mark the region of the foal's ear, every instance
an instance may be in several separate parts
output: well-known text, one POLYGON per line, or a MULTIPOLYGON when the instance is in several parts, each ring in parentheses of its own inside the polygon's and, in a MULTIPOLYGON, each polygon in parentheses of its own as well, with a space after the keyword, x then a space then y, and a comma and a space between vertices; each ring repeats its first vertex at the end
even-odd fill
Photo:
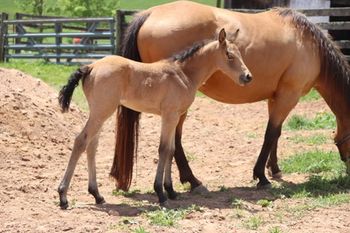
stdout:
POLYGON ((220 44, 221 44, 225 43, 226 37, 226 33, 224 28, 222 28, 219 34, 218 41, 219 39, 220 44))

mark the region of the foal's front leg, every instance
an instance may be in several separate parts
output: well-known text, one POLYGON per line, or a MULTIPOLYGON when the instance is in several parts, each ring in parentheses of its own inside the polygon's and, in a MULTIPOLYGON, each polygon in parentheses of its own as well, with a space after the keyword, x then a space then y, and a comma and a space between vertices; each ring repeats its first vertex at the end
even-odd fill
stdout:
POLYGON ((163 182, 164 174, 165 172, 164 186, 167 192, 170 199, 174 199, 176 197, 176 193, 173 189, 171 177, 171 165, 172 159, 175 149, 175 132, 176 126, 179 120, 179 116, 174 116, 174 114, 166 115, 162 114, 162 119, 161 136, 159 148, 159 159, 156 176, 154 184, 154 189, 158 196, 160 205, 166 205, 167 198, 164 194, 163 189, 163 182))

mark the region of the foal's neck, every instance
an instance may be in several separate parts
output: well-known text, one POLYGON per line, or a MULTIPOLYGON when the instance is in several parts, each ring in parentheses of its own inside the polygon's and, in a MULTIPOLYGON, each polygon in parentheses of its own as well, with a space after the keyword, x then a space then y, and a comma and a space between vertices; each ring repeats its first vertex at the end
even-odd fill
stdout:
POLYGON ((218 69, 216 63, 216 52, 214 49, 210 48, 203 51, 203 48, 199 51, 192 57, 186 60, 179 64, 179 65, 183 71, 190 81, 192 85, 196 90, 214 74, 218 69))

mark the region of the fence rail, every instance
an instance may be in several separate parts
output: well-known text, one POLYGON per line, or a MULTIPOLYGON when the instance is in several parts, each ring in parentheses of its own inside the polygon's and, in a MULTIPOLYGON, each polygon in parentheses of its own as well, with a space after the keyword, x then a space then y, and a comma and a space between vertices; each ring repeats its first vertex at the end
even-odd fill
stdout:
MULTIPOLYGON (((8 20, 8 16, 2 12, 0 19, 0 61, 18 58, 32 58, 55 59, 57 63, 62 59, 69 61, 80 58, 89 59, 95 59, 100 58, 109 54, 119 54, 122 37, 128 24, 128 19, 134 14, 138 12, 133 10, 116 10, 116 17, 92 18, 52 18, 44 16, 40 17, 16 13, 17 20, 8 20), (79 44, 69 44, 65 41, 70 38, 80 38, 79 44), (38 28, 42 30, 55 30, 50 32, 45 31, 35 32, 26 30, 26 28, 38 28), (41 40, 47 40, 51 38, 51 43, 42 43, 41 40), (104 28, 99 28, 100 24, 109 25, 104 28), (10 25, 14 28, 14 32, 9 32, 10 25), (23 19, 28 17, 34 17, 31 19, 23 19), (24 43, 23 44, 23 40, 28 40, 24 43), (85 24, 85 27, 80 25, 85 24)), ((350 7, 342 8, 314 9, 297 9, 308 17, 319 16, 350 16, 350 7)), ((341 31, 346 30, 350 30, 350 22, 325 22, 316 24, 325 30, 336 30, 341 31)), ((340 40, 336 42, 341 49, 350 49, 350 40, 340 40)), ((245 9, 233 9, 236 11, 248 13, 257 13, 265 10, 245 9)), ((350 61, 350 56, 345 57, 350 61)))

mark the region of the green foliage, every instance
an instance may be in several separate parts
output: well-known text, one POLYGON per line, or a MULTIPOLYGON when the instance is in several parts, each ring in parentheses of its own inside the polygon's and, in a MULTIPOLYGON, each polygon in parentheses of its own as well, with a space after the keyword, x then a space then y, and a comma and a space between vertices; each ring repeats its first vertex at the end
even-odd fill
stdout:
POLYGON ((112 191, 112 195, 117 196, 131 197, 136 195, 136 194, 141 192, 140 190, 136 189, 134 190, 125 191, 121 190, 114 190, 112 191))
POLYGON ((332 129, 336 127, 336 121, 334 115, 330 113, 326 112, 321 112, 323 113, 318 113, 313 119, 309 119, 305 117, 298 115, 294 115, 288 120, 286 128, 290 130, 303 130, 324 129, 332 129))
POLYGON ((47 13, 47 10, 50 3, 52 3, 52 1, 44 0, 15 0, 15 2, 17 6, 23 12, 35 15, 37 15, 41 16, 45 13, 47 13))
POLYGON ((139 226, 138 228, 134 229, 134 231, 132 232, 137 233, 150 233, 143 228, 145 227, 139 226))
POLYGON ((281 165, 283 172, 288 173, 298 172, 301 173, 313 173, 330 172, 334 173, 344 171, 345 169, 343 162, 341 161, 338 153, 334 152, 313 151, 297 154, 281 161, 281 165))
POLYGON ((58 4, 52 10, 55 14, 60 15, 80 17, 90 17, 107 16, 111 16, 115 15, 115 10, 120 8, 120 0, 58 0, 58 4))
POLYGON ((312 145, 320 145, 326 143, 328 139, 329 138, 324 135, 314 135, 307 137, 301 136, 297 136, 290 138, 290 140, 296 143, 306 143, 312 145))
POLYGON ((269 233, 282 233, 282 230, 277 226, 275 226, 269 229, 269 233))
POLYGON ((310 101, 314 101, 320 99, 321 97, 318 92, 314 89, 312 89, 309 93, 299 99, 302 101, 306 101, 306 102, 310 101))
POLYGON ((238 209, 242 208, 244 204, 242 199, 232 196, 230 199, 231 206, 238 209))
POLYGON ((190 213, 197 211, 202 212, 202 210, 199 206, 193 205, 185 209, 184 208, 176 209, 168 209, 162 208, 158 210, 146 213, 146 217, 150 220, 151 224, 162 226, 175 226, 177 222, 178 221, 183 219, 190 213))
POLYGON ((247 220, 245 221, 243 225, 248 229, 253 230, 257 230, 262 223, 263 225, 263 221, 261 217, 259 216, 254 216, 252 217, 251 217, 247 220))
POLYGON ((263 207, 268 207, 272 205, 272 201, 264 199, 260 199, 262 200, 258 200, 257 203, 259 205, 263 207))

